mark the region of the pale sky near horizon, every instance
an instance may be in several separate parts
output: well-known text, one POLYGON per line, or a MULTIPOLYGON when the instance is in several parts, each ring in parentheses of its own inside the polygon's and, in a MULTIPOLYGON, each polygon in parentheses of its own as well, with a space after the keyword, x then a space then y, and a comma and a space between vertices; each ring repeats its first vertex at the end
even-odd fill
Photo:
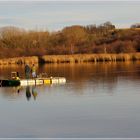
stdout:
POLYGON ((98 25, 107 21, 111 21, 113 25, 114 24, 115 24, 117 28, 127 28, 131 26, 132 24, 136 23, 140 23, 140 1, 66 1, 31 1, 0 1, 0 27, 7 26, 14 26, 23 28, 28 29, 40 29, 45 30, 47 29, 51 31, 59 30, 67 26, 76 25, 87 25, 94 24, 98 25))

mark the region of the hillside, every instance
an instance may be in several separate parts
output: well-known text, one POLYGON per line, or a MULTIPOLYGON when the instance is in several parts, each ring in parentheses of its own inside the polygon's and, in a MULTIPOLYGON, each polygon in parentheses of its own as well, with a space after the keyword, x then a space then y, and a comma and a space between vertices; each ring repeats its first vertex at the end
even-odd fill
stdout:
POLYGON ((140 52, 140 29, 138 28, 116 29, 114 24, 113 26, 109 21, 98 26, 94 25, 90 25, 84 26, 76 25, 68 27, 66 27, 60 31, 53 32, 45 31, 26 31, 26 30, 15 27, 5 27, 0 29, 0 58, 8 58, 26 56, 32 56, 55 55, 65 55, 76 54, 109 53, 117 53, 115 54, 124 53, 129 53, 140 52))

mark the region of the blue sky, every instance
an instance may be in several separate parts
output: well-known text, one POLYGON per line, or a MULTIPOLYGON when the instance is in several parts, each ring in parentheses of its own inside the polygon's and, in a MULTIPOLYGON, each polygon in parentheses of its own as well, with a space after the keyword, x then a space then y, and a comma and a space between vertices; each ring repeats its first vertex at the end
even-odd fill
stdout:
POLYGON ((134 23, 136 23, 140 22, 140 1, 86 1, 66 1, 32 1, 4 1, 0 1, 0 27, 7 26, 15 26, 27 29, 40 29, 53 31, 61 29, 64 27, 74 25, 83 25, 96 24, 98 25, 107 21, 111 21, 112 23, 116 25, 117 28, 128 27, 134 23))

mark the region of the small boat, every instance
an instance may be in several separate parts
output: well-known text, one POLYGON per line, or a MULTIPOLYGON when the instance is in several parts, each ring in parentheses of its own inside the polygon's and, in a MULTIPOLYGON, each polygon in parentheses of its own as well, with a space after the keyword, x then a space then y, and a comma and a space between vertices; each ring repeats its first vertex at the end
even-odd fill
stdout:
POLYGON ((19 86, 20 84, 20 80, 14 80, 10 79, 6 79, 4 80, 0 80, 0 86, 3 86, 1 87, 6 86, 4 87, 8 86, 6 87, 15 86, 19 86))
POLYGON ((41 85, 56 84, 65 84, 66 82, 66 78, 64 77, 49 77, 39 76, 38 78, 30 79, 16 79, 17 75, 16 77, 16 72, 12 72, 11 74, 11 78, 13 79, 10 79, 0 80, 0 86, 4 87, 9 86, 21 86, 36 85, 41 85))

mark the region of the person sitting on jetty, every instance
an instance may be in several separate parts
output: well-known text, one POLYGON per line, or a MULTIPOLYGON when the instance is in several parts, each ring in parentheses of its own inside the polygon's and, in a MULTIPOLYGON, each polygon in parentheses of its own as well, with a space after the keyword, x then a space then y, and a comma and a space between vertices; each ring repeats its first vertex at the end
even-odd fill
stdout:
POLYGON ((29 79, 30 77, 30 70, 31 72, 29 65, 27 63, 25 66, 25 75, 26 79, 29 79))
POLYGON ((34 64, 33 65, 31 69, 32 74, 32 78, 36 78, 37 77, 36 74, 36 68, 34 64))
POLYGON ((19 72, 11 72, 11 78, 14 80, 20 80, 19 76, 19 72))
POLYGON ((16 75, 16 80, 20 80, 19 76, 19 72, 17 72, 16 75))

